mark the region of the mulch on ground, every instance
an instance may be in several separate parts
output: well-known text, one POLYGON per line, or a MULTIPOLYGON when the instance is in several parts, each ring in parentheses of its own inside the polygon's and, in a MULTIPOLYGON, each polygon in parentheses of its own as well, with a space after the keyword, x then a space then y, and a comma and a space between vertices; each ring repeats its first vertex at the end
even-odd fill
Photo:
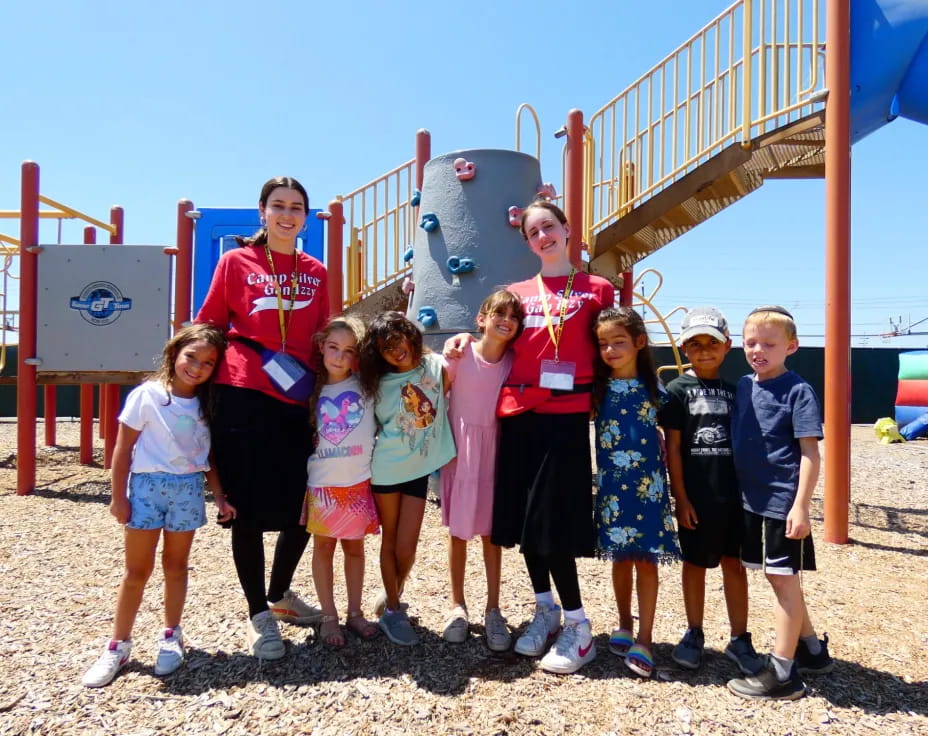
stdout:
MULTIPOLYGON (((438 508, 429 503, 417 561, 405 594, 422 643, 412 648, 396 647, 382 637, 367 643, 349 635, 348 646, 336 651, 323 646, 313 629, 283 625, 289 655, 277 663, 260 663, 248 655, 244 635, 246 610, 230 558, 228 533, 211 524, 198 533, 190 560, 190 587, 184 625, 190 646, 187 664, 167 679, 154 676, 152 667, 160 625, 161 573, 152 576, 136 625, 132 663, 110 686, 97 690, 83 689, 79 680, 108 638, 122 565, 121 530, 107 511, 109 484, 98 449, 95 468, 78 465, 76 422, 59 424, 59 447, 40 450, 37 493, 16 497, 15 423, 0 424, 0 735, 11 734, 419 734, 928 734, 928 483, 928 441, 882 447, 867 427, 854 427, 850 545, 823 543, 820 483, 812 511, 820 571, 804 575, 805 594, 818 632, 828 632, 837 666, 832 674, 809 681, 809 697, 792 703, 750 703, 734 697, 724 686, 735 670, 722 653, 728 633, 719 572, 708 574, 705 666, 695 674, 674 665, 669 652, 685 629, 678 565, 663 567, 655 633, 658 674, 648 682, 633 675, 607 650, 608 633, 617 624, 608 563, 589 559, 580 562, 583 599, 596 635, 597 659, 575 675, 557 676, 540 671, 535 660, 487 651, 478 625, 464 645, 445 644, 440 633, 449 608, 445 536, 438 508)), ((533 615, 530 587, 519 554, 504 553, 502 606, 512 628, 521 629, 533 615)), ((751 574, 751 624, 758 651, 772 646, 773 596, 761 575, 751 574)), ((472 619, 479 620, 485 591, 477 542, 470 551, 467 588, 472 619)), ((368 540, 365 601, 376 595, 379 579, 376 538, 368 540)), ((313 599, 309 553, 300 565, 294 587, 313 599)), ((338 558, 335 585, 342 612, 345 601, 338 558)))

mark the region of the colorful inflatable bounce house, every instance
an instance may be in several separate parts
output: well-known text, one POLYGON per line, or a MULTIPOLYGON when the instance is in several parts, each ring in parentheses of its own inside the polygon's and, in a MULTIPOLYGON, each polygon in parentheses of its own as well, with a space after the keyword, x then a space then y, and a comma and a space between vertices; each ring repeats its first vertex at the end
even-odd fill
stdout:
POLYGON ((901 435, 906 441, 928 434, 928 350, 916 350, 900 353, 899 360, 898 386, 895 409, 895 418, 901 435))

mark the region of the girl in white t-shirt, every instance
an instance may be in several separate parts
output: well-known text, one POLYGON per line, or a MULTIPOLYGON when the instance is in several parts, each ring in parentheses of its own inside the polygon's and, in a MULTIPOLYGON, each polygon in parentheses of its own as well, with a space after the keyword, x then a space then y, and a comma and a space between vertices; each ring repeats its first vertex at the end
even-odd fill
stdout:
POLYGON ((316 451, 309 458, 305 518, 307 531, 313 535, 314 545, 312 567, 314 582, 322 610, 319 634, 324 644, 334 647, 344 647, 345 641, 334 600, 333 557, 337 543, 341 541, 348 598, 347 627, 364 640, 377 636, 378 627, 366 619, 361 608, 361 601, 365 561, 364 539, 366 535, 379 533, 379 520, 371 489, 371 462, 376 426, 372 402, 365 401, 355 370, 358 364, 359 345, 364 335, 364 324, 355 317, 340 316, 332 319, 316 337, 322 357, 322 370, 311 406, 315 407, 312 416, 316 451))
POLYGON ((163 532, 162 564, 164 575, 164 626, 154 670, 156 675, 170 675, 184 662, 184 642, 180 622, 187 590, 188 556, 196 529, 205 524, 204 473, 209 483, 221 520, 233 519, 237 511, 224 499, 216 472, 209 465, 210 439, 206 418, 208 384, 227 344, 221 331, 209 325, 197 324, 179 330, 163 349, 162 366, 150 380, 130 391, 121 414, 112 465, 111 513, 125 528, 125 572, 117 597, 113 635, 101 656, 82 678, 86 687, 106 686, 129 661, 132 628, 154 563, 157 546, 163 532))

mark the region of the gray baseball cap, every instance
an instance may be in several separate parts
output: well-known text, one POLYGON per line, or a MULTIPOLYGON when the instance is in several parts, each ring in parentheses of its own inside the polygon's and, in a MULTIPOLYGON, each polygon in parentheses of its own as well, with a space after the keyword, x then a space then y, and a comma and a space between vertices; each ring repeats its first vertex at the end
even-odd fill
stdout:
POLYGON ((682 345, 691 338, 700 335, 707 335, 713 337, 721 342, 726 342, 730 336, 728 324, 724 315, 718 310, 712 307, 695 307, 685 314, 681 323, 681 333, 678 339, 678 344, 682 345))

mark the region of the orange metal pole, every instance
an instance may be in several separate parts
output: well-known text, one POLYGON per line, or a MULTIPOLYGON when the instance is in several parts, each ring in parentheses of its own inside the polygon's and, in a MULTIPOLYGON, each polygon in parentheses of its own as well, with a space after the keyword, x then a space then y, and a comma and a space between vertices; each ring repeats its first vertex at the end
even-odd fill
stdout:
POLYGON ((583 121, 583 113, 578 109, 573 109, 568 112, 566 129, 568 141, 567 145, 565 213, 572 230, 568 245, 570 262, 578 269, 582 265, 581 253, 581 241, 584 228, 583 215, 583 176, 584 172, 583 149, 585 127, 583 121))
MULTIPOLYGON (((101 416, 105 422, 104 439, 104 469, 111 469, 113 452, 115 447, 118 424, 119 400, 119 384, 107 384, 104 389, 106 394, 105 419, 101 416)), ((115 206, 110 209, 110 221, 116 231, 110 234, 110 244, 123 244, 124 224, 124 212, 121 207, 115 206)))
POLYGON ((339 200, 334 200, 329 203, 328 213, 320 213, 320 216, 327 220, 327 252, 326 261, 329 289, 329 311, 331 315, 340 314, 343 310, 345 285, 343 259, 343 227, 345 223, 343 203, 339 200))
POLYGON ((848 509, 850 497, 850 272, 851 262, 850 239, 851 165, 850 130, 850 21, 848 0, 827 0, 827 45, 826 83, 829 93, 826 105, 825 188, 826 227, 825 382, 825 411, 824 420, 826 436, 825 469, 825 541, 842 544, 848 542, 848 509))
POLYGON ((36 467, 36 431, 37 397, 36 366, 26 361, 34 360, 36 351, 37 303, 37 254, 29 252, 29 248, 38 244, 39 208, 39 166, 34 162, 26 161, 22 164, 21 175, 20 237, 20 313, 17 388, 17 495, 27 495, 35 489, 36 467))
POLYGON ((191 320, 192 278, 192 269, 194 221, 186 214, 194 209, 192 201, 185 199, 180 199, 177 206, 177 253, 175 263, 174 308, 174 317, 173 326, 175 331, 191 320))
MULTIPOLYGON (((625 163, 623 173, 624 185, 621 189, 624 194, 624 200, 622 204, 625 205, 635 197, 636 189, 636 176, 634 166, 629 163, 625 163)), ((623 283, 619 295, 619 306, 630 307, 633 301, 633 292, 634 274, 633 267, 629 267, 628 270, 622 273, 623 283)), ((631 208, 626 206, 623 210, 623 214, 626 214, 631 208)))
MULTIPOLYGON (((93 461, 93 433, 94 411, 94 385, 85 383, 80 385, 80 444, 79 457, 81 465, 91 465, 93 461)), ((96 244, 96 228, 89 226, 83 229, 83 244, 96 244)))
POLYGON ((43 387, 44 405, 44 442, 45 446, 50 447, 56 444, 57 391, 55 385, 47 385, 43 387))

